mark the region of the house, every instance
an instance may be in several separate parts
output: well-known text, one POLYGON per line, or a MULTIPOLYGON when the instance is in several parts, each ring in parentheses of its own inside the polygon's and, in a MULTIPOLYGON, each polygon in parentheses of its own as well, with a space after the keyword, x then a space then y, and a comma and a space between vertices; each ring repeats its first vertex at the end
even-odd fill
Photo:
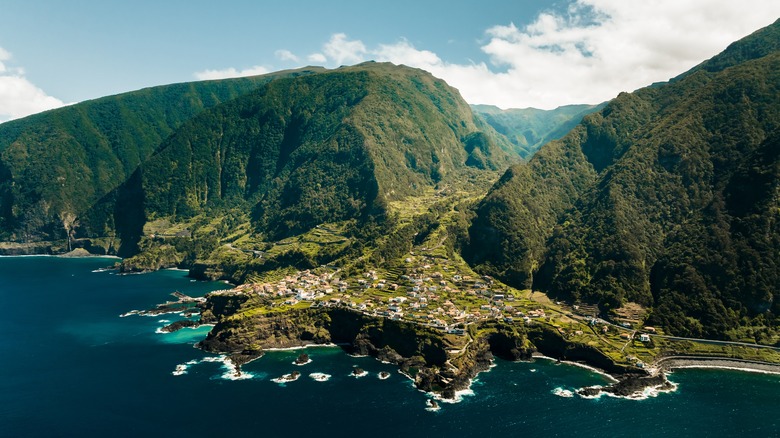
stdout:
POLYGON ((313 300, 315 297, 315 293, 312 291, 305 291, 301 289, 297 290, 296 298, 299 300, 313 300))
POLYGON ((650 336, 647 334, 640 334, 640 341, 643 342, 650 342, 650 336))

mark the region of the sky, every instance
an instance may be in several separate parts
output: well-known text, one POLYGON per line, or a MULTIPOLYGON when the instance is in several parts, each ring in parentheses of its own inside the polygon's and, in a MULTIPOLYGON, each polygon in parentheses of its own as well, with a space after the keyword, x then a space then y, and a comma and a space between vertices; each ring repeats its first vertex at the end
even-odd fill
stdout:
POLYGON ((212 1, 198 0, 0 0, 0 122, 64 105, 156 85, 259 74, 308 65, 319 65, 331 68, 371 60, 392 62, 425 69, 458 89, 469 104, 493 104, 503 108, 553 108, 565 104, 605 102, 620 93, 672 78, 724 50, 728 44, 780 19, 780 1, 774 0, 387 0, 212 1))

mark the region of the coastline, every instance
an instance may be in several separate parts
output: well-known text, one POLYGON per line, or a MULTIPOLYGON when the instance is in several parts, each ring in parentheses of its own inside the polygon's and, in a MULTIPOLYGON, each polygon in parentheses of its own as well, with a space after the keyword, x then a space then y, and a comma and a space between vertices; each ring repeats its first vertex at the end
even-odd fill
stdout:
POLYGON ((122 258, 114 255, 109 255, 93 254, 89 253, 82 255, 67 255, 71 253, 64 253, 62 254, 22 254, 16 255, 0 254, 0 258, 31 258, 36 257, 47 258, 51 257, 52 258, 106 258, 111 259, 122 260, 122 258))
POLYGON ((758 373, 776 375, 780 375, 780 364, 747 360, 732 358, 725 358, 690 356, 672 356, 657 360, 648 371, 655 374, 662 372, 670 373, 677 369, 716 369, 758 373))
POLYGON ((586 364, 572 361, 562 360, 540 354, 534 354, 531 359, 542 359, 562 364, 564 364, 581 368, 586 369, 596 374, 602 375, 610 380, 614 383, 620 382, 618 381, 620 380, 613 375, 603 370, 593 366, 586 364))

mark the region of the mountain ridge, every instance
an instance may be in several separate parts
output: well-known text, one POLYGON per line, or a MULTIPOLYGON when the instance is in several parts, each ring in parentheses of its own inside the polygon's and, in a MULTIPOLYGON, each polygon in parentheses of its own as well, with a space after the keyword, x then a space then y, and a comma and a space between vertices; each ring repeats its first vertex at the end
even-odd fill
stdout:
MULTIPOLYGON (((590 115, 566 137, 543 147, 529 163, 529 169, 512 168, 481 202, 473 225, 468 255, 484 272, 497 275, 515 285, 542 290, 559 297, 600 303, 604 310, 614 309, 629 300, 656 308, 650 319, 680 335, 736 338, 770 329, 779 312, 777 227, 771 188, 749 198, 764 206, 760 211, 728 209, 723 199, 744 199, 754 187, 743 177, 737 185, 738 174, 760 173, 770 188, 778 185, 777 161, 772 161, 780 115, 778 32, 779 22, 746 38, 746 42, 774 40, 766 50, 744 52, 745 41, 732 44, 724 53, 672 81, 619 95, 600 111, 590 115), (757 172, 744 160, 753 157, 765 170, 757 172), (737 224, 751 224, 739 231, 733 228, 737 224), (494 247, 502 248, 494 255, 489 250, 494 247)), ((766 340, 773 336, 753 335, 766 340)))

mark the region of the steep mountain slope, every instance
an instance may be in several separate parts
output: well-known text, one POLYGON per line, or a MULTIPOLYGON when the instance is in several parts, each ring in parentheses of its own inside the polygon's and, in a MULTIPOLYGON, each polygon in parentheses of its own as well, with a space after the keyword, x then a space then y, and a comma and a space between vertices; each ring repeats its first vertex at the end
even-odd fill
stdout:
POLYGON ((61 228, 59 216, 65 214, 79 214, 126 180, 157 148, 161 142, 185 122, 206 109, 244 94, 275 78, 310 73, 317 68, 281 72, 257 77, 187 83, 155 87, 89 101, 0 124, 0 239, 32 240, 51 237, 61 228))
MULTIPOLYGON (((276 80, 252 93, 203 113, 177 130, 139 170, 138 186, 125 188, 141 195, 147 218, 170 217, 178 221, 209 210, 252 210, 255 228, 267 237, 277 239, 305 231, 320 223, 361 217, 373 211, 383 211, 387 202, 418 194, 427 188, 459 183, 482 169, 498 170, 509 165, 512 156, 503 149, 511 148, 504 140, 474 116, 455 90, 424 71, 387 64, 368 63, 361 65, 297 78, 276 80)), ((94 222, 89 226, 99 230, 103 225, 94 222)))
POLYGON ((529 158, 543 145, 553 140, 560 139, 578 124, 585 115, 595 112, 602 108, 605 104, 598 105, 570 105, 562 106, 553 110, 542 110, 533 108, 501 110, 497 107, 489 105, 472 105, 473 111, 479 115, 498 132, 506 136, 515 147, 516 152, 523 158, 529 158))
POLYGON ((482 201, 471 229, 471 243, 466 254, 485 271, 499 275, 519 286, 540 288, 554 295, 596 302, 607 310, 630 300, 655 308, 652 319, 678 334, 769 339, 758 332, 775 330, 780 309, 780 257, 778 139, 780 124, 780 67, 778 22, 730 46, 725 52, 667 84, 661 84, 617 97, 599 112, 588 116, 567 137, 544 146, 528 164, 513 167, 482 201), (750 325, 761 327, 747 335, 737 327, 750 325))

